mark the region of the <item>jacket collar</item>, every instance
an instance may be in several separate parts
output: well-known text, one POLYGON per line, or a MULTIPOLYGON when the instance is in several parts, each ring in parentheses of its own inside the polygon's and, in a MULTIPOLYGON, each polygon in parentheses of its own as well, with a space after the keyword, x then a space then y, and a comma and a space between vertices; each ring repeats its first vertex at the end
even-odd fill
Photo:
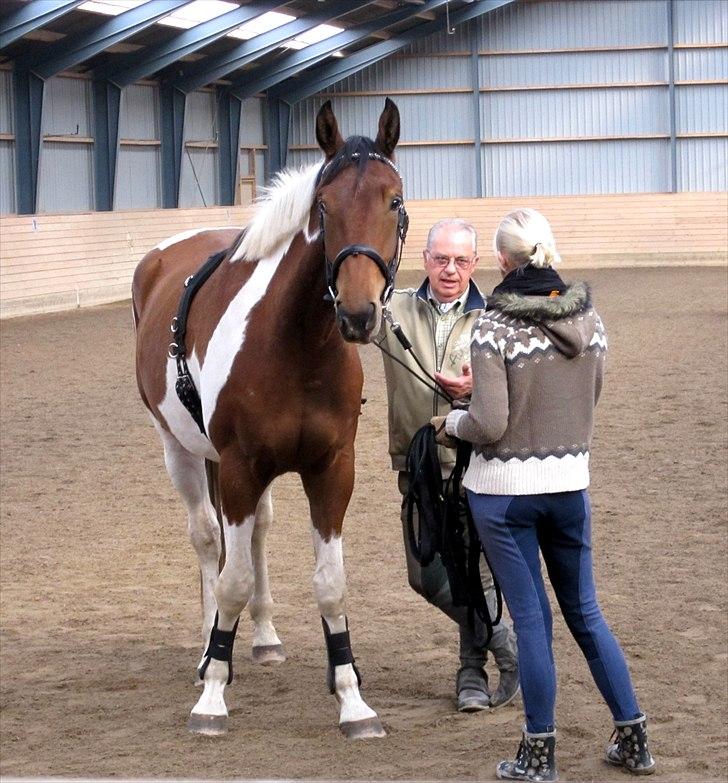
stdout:
MULTIPOLYGON (((480 291, 475 282, 471 279, 469 286, 468 295, 464 303, 463 313, 467 313, 472 311, 485 309, 485 301, 480 291)), ((425 280, 417 291, 417 297, 423 301, 428 303, 428 291, 429 281, 426 277, 425 280)))
POLYGON ((488 308, 497 310, 510 317, 533 320, 537 322, 567 318, 581 312, 591 307, 591 293, 588 285, 580 281, 567 286, 563 293, 554 296, 536 295, 525 296, 516 292, 507 292, 491 295, 488 299, 488 308))

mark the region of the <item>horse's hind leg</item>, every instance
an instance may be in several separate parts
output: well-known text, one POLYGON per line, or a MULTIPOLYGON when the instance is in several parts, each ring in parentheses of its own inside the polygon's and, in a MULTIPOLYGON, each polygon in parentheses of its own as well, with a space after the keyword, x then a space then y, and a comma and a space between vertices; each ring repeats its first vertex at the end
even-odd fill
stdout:
POLYGON ((345 736, 352 739, 382 737, 386 734, 377 715, 363 700, 359 691, 361 676, 355 666, 350 644, 349 629, 346 613, 346 583, 341 534, 342 521, 353 489, 353 456, 341 453, 330 468, 320 474, 301 476, 310 504, 313 528, 312 532, 316 562, 313 578, 314 591, 321 616, 329 661, 328 682, 330 692, 335 695, 340 705, 339 728, 345 736))
POLYGON ((221 541, 220 530, 215 510, 210 500, 204 458, 196 456, 185 449, 172 435, 157 424, 156 428, 160 435, 164 447, 165 465, 173 485, 184 501, 188 514, 188 533, 198 558, 201 579, 202 627, 202 645, 206 645, 213 625, 216 609, 216 605, 213 591, 219 572, 219 561, 221 550, 221 541))
POLYGON ((273 511, 270 486, 264 493, 259 502, 256 510, 255 525, 252 537, 252 558, 255 582, 254 592, 248 604, 248 609, 254 624, 252 655, 253 662, 263 664, 273 664, 283 662, 285 658, 284 649, 272 623, 273 603, 269 586, 266 551, 266 536, 273 519, 273 511))

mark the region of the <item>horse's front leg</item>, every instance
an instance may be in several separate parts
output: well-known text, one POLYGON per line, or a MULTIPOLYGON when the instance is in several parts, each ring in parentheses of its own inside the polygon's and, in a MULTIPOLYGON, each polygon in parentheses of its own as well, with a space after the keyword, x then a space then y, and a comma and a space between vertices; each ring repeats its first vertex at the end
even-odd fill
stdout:
POLYGON ((214 590, 217 614, 198 673, 203 682, 203 692, 190 714, 187 728, 197 733, 212 735, 225 734, 228 714, 224 696, 225 687, 232 682, 233 673, 232 666, 233 645, 240 614, 248 602, 254 587, 254 572, 252 556, 252 543, 255 521, 255 510, 263 489, 249 476, 241 476, 241 461, 237 459, 227 460, 221 455, 219 481, 226 553, 225 565, 218 578, 214 590))
POLYGON ((386 734, 377 715, 364 701, 359 692, 361 678, 352 654, 346 610, 346 583, 341 534, 343 519, 352 493, 354 471, 353 450, 349 453, 341 452, 323 473, 302 475, 304 487, 309 500, 313 527, 312 531, 316 562, 313 578, 313 587, 322 620, 328 655, 328 686, 340 704, 339 727, 345 736, 352 739, 382 737, 386 734))

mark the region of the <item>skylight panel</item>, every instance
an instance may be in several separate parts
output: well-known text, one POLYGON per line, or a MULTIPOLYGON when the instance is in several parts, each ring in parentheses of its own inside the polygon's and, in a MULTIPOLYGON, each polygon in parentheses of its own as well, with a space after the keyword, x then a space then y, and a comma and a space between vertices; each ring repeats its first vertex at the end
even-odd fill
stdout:
POLYGON ((140 5, 145 0, 89 0, 78 6, 79 10, 83 10, 106 15, 115 16, 140 5))
POLYGON ((227 36, 248 40, 258 35, 268 32, 296 19, 296 17, 291 15, 274 11, 270 11, 247 22, 229 33, 227 36))
POLYGON ((158 24, 188 29, 235 9, 239 8, 239 4, 223 0, 197 0, 178 9, 171 14, 159 20, 158 24))
POLYGON ((284 48, 301 49, 324 40, 337 34, 343 32, 343 28, 326 24, 321 24, 303 33, 285 44, 284 48))

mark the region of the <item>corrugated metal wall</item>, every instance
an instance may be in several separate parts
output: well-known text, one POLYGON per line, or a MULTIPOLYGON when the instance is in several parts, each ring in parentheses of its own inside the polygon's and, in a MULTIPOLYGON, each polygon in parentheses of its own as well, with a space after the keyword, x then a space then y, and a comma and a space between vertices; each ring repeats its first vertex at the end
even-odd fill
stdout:
POLYGON ((114 209, 154 208, 161 206, 161 155, 159 121, 159 92, 156 85, 141 84, 130 86, 122 91, 122 103, 120 108, 119 131, 120 144, 117 159, 117 170, 114 200, 114 209))
POLYGON ((93 210, 93 151, 91 121, 91 84, 88 80, 72 78, 51 78, 45 84, 42 123, 42 144, 39 163, 37 208, 39 212, 52 212, 56 211, 77 212, 93 210))
MULTIPOLYGON (((91 83, 88 79, 59 76, 47 80, 45 87, 42 126, 43 139, 39 163, 38 212, 82 212, 94 209, 93 174, 93 144, 94 138, 91 83)), ((114 209, 146 209, 162 207, 159 99, 159 85, 145 82, 127 87, 122 92, 119 125, 119 144, 114 200, 114 209)), ((211 91, 200 91, 189 94, 186 107, 179 201, 180 208, 219 204, 217 135, 218 127, 215 94, 211 91)), ((0 215, 15 211, 15 179, 12 74, 11 70, 0 70, 0 215)), ((262 116, 263 101, 258 97, 244 101, 241 122, 240 144, 243 149, 240 158, 240 176, 253 175, 260 186, 265 182, 265 143, 262 116)))
POLYGON ((0 214, 15 212, 15 184, 14 143, 12 137, 14 133, 14 124, 12 90, 12 73, 3 69, 0 73, 0 207, 0 214))
POLYGON ((676 176, 672 174, 670 69, 668 60, 669 0, 582 0, 578 1, 514 3, 457 28, 454 34, 438 33, 302 102, 292 110, 289 163, 309 162, 315 159, 313 120, 322 101, 331 95, 343 132, 373 132, 384 95, 390 94, 399 106, 403 121, 402 143, 397 153, 411 198, 589 194, 683 190, 725 190, 728 153, 728 3, 709 0, 675 0, 673 4, 675 143, 676 176), (475 147, 474 93, 478 93, 481 149, 475 147), (473 77, 473 48, 477 50, 477 81, 473 77), (424 142, 441 141, 436 147, 424 142))
MULTIPOLYGON (((324 98, 331 96, 344 133, 375 133, 385 94, 395 98, 403 117, 402 139, 398 154, 410 198, 573 194, 728 189, 728 1, 704 0, 558 0, 512 4, 456 28, 452 36, 442 31, 292 107, 289 164, 305 164, 321 158, 314 137, 314 116, 324 98), (673 7, 674 102, 669 82, 668 10, 673 7), (671 142, 671 107, 674 103, 675 145, 671 142)), ((93 209, 92 147, 93 139, 90 81, 57 76, 46 83, 38 195, 38 211, 77 211, 93 209)), ((146 83, 125 88, 122 97, 115 205, 117 209, 150 208, 162 205, 158 86, 146 83)), ((179 206, 219 203, 216 103, 212 91, 198 91, 187 98, 179 206)), ((253 176, 260 186, 266 177, 265 101, 254 97, 242 103, 240 176, 253 176)), ((0 213, 15 209, 11 72, 0 69, 0 213)))
POLYGON ((211 91, 198 91, 188 95, 187 99, 184 130, 184 143, 180 178, 179 207, 211 206, 219 203, 217 181, 218 152, 217 147, 217 133, 218 129, 215 93, 211 91))

